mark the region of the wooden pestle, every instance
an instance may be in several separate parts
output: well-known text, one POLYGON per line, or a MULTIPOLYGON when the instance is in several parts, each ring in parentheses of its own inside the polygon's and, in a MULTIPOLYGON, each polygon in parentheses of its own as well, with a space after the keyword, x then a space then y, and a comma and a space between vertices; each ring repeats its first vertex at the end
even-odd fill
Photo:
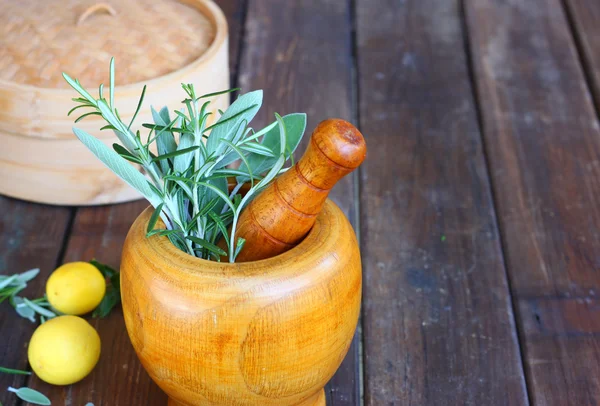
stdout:
POLYGON ((320 123, 314 131, 304 155, 292 168, 277 178, 246 207, 240 216, 235 238, 242 237, 247 241, 235 262, 246 262, 268 258, 282 253, 290 249, 300 242, 310 230, 322 208, 332 187, 343 177, 359 166, 364 160, 366 153, 366 146, 364 138, 357 128, 348 122, 340 119, 329 119, 320 123))

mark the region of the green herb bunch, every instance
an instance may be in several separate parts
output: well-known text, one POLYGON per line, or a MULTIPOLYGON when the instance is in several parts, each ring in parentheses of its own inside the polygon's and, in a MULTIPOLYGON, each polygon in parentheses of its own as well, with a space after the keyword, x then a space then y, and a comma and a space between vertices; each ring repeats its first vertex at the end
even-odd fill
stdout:
POLYGON ((75 134, 108 168, 143 195, 155 209, 148 225, 148 237, 155 235, 167 236, 176 247, 192 255, 202 258, 219 260, 225 256, 233 263, 246 242, 241 238, 235 238, 237 222, 242 209, 279 174, 288 169, 283 166, 291 158, 305 131, 307 115, 298 113, 282 117, 275 112, 275 122, 257 132, 249 125, 262 105, 262 91, 255 91, 239 96, 225 112, 219 111, 219 117, 212 120, 209 104, 212 97, 238 90, 234 89, 198 96, 192 84, 181 84, 186 96, 181 110, 174 110, 172 118, 167 106, 157 111, 152 108, 153 123, 141 124, 149 132, 145 138, 131 128, 141 108, 146 90, 144 85, 135 113, 128 124, 122 120, 114 103, 114 58, 110 64, 109 100, 104 97, 102 84, 98 89, 99 97, 95 98, 75 80, 63 73, 64 78, 82 97, 73 99, 77 104, 68 115, 79 109, 87 110, 75 122, 92 115, 99 115, 108 123, 100 130, 113 130, 121 143, 111 149, 96 138, 77 128, 72 128, 75 134), (226 242, 227 252, 216 245, 221 238, 226 242), (143 175, 127 161, 140 165, 147 176, 143 175), (160 216, 167 229, 155 228, 160 216), (243 195, 239 191, 246 183, 250 189, 243 195), (241 164, 235 169, 229 167, 237 161, 241 164), (228 179, 236 179, 230 187, 228 179))

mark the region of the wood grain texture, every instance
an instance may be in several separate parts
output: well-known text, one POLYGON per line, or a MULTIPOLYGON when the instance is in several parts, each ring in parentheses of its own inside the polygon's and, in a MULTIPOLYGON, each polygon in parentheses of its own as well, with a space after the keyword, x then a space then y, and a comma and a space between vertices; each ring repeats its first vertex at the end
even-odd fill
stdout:
POLYGON ((275 257, 259 261, 230 264, 204 260, 186 254, 178 249, 165 237, 146 238, 147 223, 153 211, 149 208, 136 220, 125 241, 121 270, 121 288, 125 321, 133 345, 143 365, 155 382, 178 404, 190 406, 221 405, 325 406, 323 388, 339 367, 352 342, 360 311, 362 278, 359 247, 349 221, 334 203, 328 201, 305 239, 293 249, 275 257))
MULTIPOLYGON (((72 210, 65 208, 48 207, 16 200, 0 196, 0 274, 4 275, 23 272, 33 268, 40 268, 40 273, 21 294, 23 297, 34 298, 41 297, 44 291, 46 277, 54 270, 60 258, 61 247, 67 231, 72 210)), ((0 366, 24 370, 28 370, 27 355, 27 344, 35 328, 34 324, 20 317, 8 303, 4 301, 0 308, 0 366)), ((15 395, 6 391, 7 386, 20 387, 25 384, 27 376, 0 374, 0 402, 5 406, 15 406, 19 401, 15 395)))
POLYGON ((536 404, 597 404, 600 400, 599 366, 600 346, 588 330, 600 322, 600 314, 590 306, 583 314, 587 301, 593 301, 600 286, 598 251, 600 244, 600 129, 561 2, 557 0, 508 1, 470 0, 465 4, 484 130, 501 228, 513 293, 516 299, 531 399, 536 404), (569 298, 582 301, 582 305, 564 300, 569 298))
POLYGON ((482 147, 463 43, 459 1, 411 1, 401 2, 357 0, 357 23, 361 128, 369 146, 369 155, 361 168, 361 228, 365 274, 363 328, 365 347, 365 405, 524 405, 528 403, 512 310, 482 147))
POLYGON ((579 46, 580 55, 587 73, 587 78, 596 103, 596 109, 600 111, 600 27, 597 22, 600 21, 600 2, 593 0, 563 0, 570 18, 571 28, 579 46))
POLYGON ((243 38, 245 21, 248 2, 250 0, 217 0, 216 2, 226 15, 229 28, 229 56, 230 66, 229 70, 230 74, 230 81, 231 87, 237 87, 238 73, 240 59, 239 55, 243 47, 243 38))
POLYGON ((256 197, 240 215, 234 238, 243 238, 246 242, 242 251, 236 258, 236 262, 254 261, 269 258, 280 254, 296 246, 307 234, 314 224, 331 190, 339 180, 353 171, 363 162, 366 154, 366 146, 364 138, 357 128, 347 121, 339 119, 326 119, 319 124, 311 136, 309 144, 301 159, 289 170, 279 176, 256 197))
MULTIPOLYGON (((313 129, 321 120, 331 117, 337 117, 356 123, 352 102, 353 98, 353 70, 350 2, 334 0, 312 0, 282 3, 276 0, 251 0, 248 9, 244 49, 240 69, 239 86, 245 91, 262 88, 265 92, 263 106, 254 122, 255 127, 274 121, 273 113, 286 114, 294 112, 306 112, 308 116, 307 129, 313 129)), ((360 401, 359 357, 358 338, 356 337, 347 357, 327 389, 328 405, 358 405, 360 401)), ((358 206, 353 197, 356 192, 356 174, 351 174, 342 179, 329 195, 342 209, 358 232, 358 206)), ((309 136, 305 138, 297 151, 305 151, 309 136)))

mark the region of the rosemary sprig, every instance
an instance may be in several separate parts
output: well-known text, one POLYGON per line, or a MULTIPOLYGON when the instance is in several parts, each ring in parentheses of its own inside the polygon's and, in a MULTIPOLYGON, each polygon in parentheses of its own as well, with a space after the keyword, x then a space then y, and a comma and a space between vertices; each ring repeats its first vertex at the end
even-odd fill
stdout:
POLYGON ((36 315, 39 315, 42 323, 49 318, 56 317, 56 313, 50 309, 50 305, 45 297, 31 300, 18 296, 21 291, 27 287, 27 283, 33 279, 39 274, 40 270, 36 268, 19 274, 9 275, 0 275, 0 303, 8 299, 10 303, 15 309, 18 315, 36 323, 36 315))
POLYGON ((173 112, 174 118, 165 106, 158 111, 151 108, 154 123, 145 123, 141 126, 149 131, 144 141, 139 131, 134 131, 134 121, 143 106, 146 89, 144 85, 134 116, 126 123, 122 120, 114 103, 114 58, 110 64, 109 99, 104 98, 104 86, 100 85, 97 98, 92 96, 78 81, 64 73, 64 78, 81 96, 72 100, 77 104, 69 113, 83 112, 76 121, 92 116, 101 116, 108 124, 101 129, 109 129, 115 132, 120 142, 111 149, 94 137, 77 128, 73 129, 76 136, 111 170, 143 195, 155 209, 148 226, 148 236, 166 236, 175 246, 191 255, 219 261, 225 256, 232 263, 243 247, 245 241, 235 236, 238 219, 244 207, 279 174, 287 169, 283 167, 300 142, 306 128, 306 115, 297 113, 282 117, 276 114, 274 123, 256 132, 249 125, 262 105, 262 90, 241 95, 225 112, 218 111, 220 117, 213 117, 209 107, 212 98, 238 90, 232 89, 198 96, 192 84, 181 84, 185 94, 182 108, 173 112), (241 187, 248 182, 251 186, 245 195, 240 194, 241 187), (234 177, 236 183, 230 191, 227 177, 234 177), (129 162, 140 165, 146 176, 137 171, 129 162), (238 169, 228 167, 236 161, 240 162, 238 169), (159 218, 166 228, 157 228, 159 218), (218 242, 224 240, 225 248, 218 242))

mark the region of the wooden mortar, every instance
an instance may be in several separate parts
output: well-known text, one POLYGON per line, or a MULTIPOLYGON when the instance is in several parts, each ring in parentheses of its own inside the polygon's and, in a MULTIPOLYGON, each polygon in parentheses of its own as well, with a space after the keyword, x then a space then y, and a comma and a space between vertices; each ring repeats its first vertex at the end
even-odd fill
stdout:
POLYGON ((153 380, 169 395, 169 405, 231 405, 290 406, 325 405, 324 386, 338 369, 350 346, 359 316, 362 282, 360 252, 352 227, 340 209, 328 199, 310 232, 300 244, 279 256, 259 261, 230 264, 209 261, 193 257, 179 250, 165 237, 146 238, 146 228, 153 209, 146 209, 132 225, 124 245, 121 269, 121 292, 126 326, 133 345, 143 365, 153 380))

